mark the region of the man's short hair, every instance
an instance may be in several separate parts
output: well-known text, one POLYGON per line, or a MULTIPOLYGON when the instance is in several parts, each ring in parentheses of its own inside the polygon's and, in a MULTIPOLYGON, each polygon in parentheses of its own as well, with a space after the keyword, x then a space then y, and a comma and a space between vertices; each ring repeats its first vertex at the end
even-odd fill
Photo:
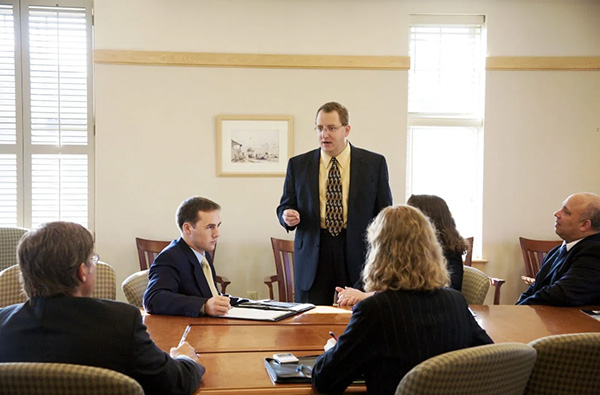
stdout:
POLYGON ((198 211, 207 212, 217 211, 221 209, 220 205, 206 198, 195 196, 187 199, 181 203, 176 212, 176 221, 180 230, 183 230, 184 223, 189 222, 194 226, 199 219, 198 216, 198 211))
POLYGON ((34 297, 47 297, 59 295, 73 295, 79 286, 78 271, 79 267, 82 263, 89 264, 88 260, 93 253, 94 241, 90 232, 80 224, 59 221, 47 223, 25 234, 17 247, 17 259, 21 270, 25 292, 30 299, 34 297))
POLYGON ((336 102, 329 102, 324 104, 318 109, 315 117, 315 121, 320 111, 322 111, 325 113, 337 112, 342 126, 345 126, 349 124, 349 113, 346 107, 336 102))
POLYGON ((585 219, 589 219, 591 224, 590 228, 596 231, 600 231, 600 209, 592 204, 590 204, 583 213, 582 217, 585 219))

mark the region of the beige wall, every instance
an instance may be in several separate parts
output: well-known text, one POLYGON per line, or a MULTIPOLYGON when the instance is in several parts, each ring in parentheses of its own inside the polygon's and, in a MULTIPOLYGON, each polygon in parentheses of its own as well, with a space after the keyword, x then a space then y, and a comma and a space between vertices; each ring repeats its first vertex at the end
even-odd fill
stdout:
MULTIPOLYGON (((269 236, 289 237, 278 223, 274 212, 281 194, 283 178, 216 178, 215 117, 219 114, 282 114, 294 116, 294 154, 315 148, 314 113, 319 105, 332 99, 343 103, 350 109, 352 129, 350 138, 353 144, 384 154, 388 160, 394 202, 405 202, 405 179, 407 71, 355 71, 95 65, 96 148, 96 232, 98 253, 116 268, 118 283, 138 269, 134 237, 169 239, 179 236, 174 221, 174 210, 182 199, 195 194, 211 198, 222 204, 222 228, 216 260, 217 272, 232 279, 231 293, 244 296, 248 290, 258 290, 260 298, 268 295, 262 278, 274 272, 269 236)), ((497 1, 237 0, 95 0, 95 49, 295 54, 407 56, 409 13, 452 13, 487 14, 489 56, 600 56, 600 3, 593 1, 497 1)), ((506 278, 501 303, 513 303, 523 289, 519 279, 523 271, 517 239, 519 235, 554 239, 552 213, 569 193, 580 190, 600 192, 599 159, 600 135, 600 72, 492 71, 487 72, 485 144, 483 256, 491 261, 484 268, 489 274, 506 278)))

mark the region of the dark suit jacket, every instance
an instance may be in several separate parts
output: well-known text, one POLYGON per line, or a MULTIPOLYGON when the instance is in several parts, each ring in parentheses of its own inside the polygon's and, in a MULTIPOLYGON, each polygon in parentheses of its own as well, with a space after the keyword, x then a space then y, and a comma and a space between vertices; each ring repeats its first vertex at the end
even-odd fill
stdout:
POLYGON ((462 286, 464 269, 463 265, 462 254, 454 252, 448 252, 444 251, 444 257, 446 258, 448 271, 450 272, 450 287, 459 291, 462 291, 462 286))
POLYGON ((35 298, 25 303, 10 306, 0 309, 0 362, 50 362, 78 364, 112 369, 130 376, 141 384, 146 394, 190 394, 199 386, 205 368, 189 359, 173 359, 157 347, 150 338, 144 325, 138 308, 120 302, 82 297, 57 296, 49 298, 35 298))
POLYGON ((557 246, 546 255, 542 263, 540 270, 536 276, 535 281, 520 297, 517 304, 521 305, 536 304, 562 306, 600 305, 600 232, 585 238, 572 247, 563 259, 557 259, 561 246, 557 246))
MULTIPOLYGON (((320 234, 319 177, 320 148, 294 157, 289 160, 282 196, 277 211, 279 221, 288 231, 296 229, 294 246, 295 276, 295 287, 303 291, 308 291, 312 286, 318 266, 320 234), (285 209, 296 209, 300 214, 300 223, 295 227, 289 227, 283 222, 282 215, 285 209)), ((346 250, 347 268, 350 281, 354 284, 358 282, 366 256, 365 231, 370 221, 384 208, 392 204, 392 198, 388 180, 388 171, 385 158, 381 155, 351 146, 350 184, 349 188, 346 239, 346 250)))
MULTIPOLYGON (((195 317, 200 316, 202 307, 212 295, 201 265, 192 250, 181 237, 171 242, 169 246, 158 255, 149 270, 149 283, 143 298, 144 308, 151 314, 175 315, 195 317)), ((214 280, 217 276, 208 251, 205 255, 210 265, 214 280)))
POLYGON ((320 356, 317 360, 312 373, 312 382, 317 391, 327 393, 341 393, 354 380, 364 375, 368 393, 379 394, 393 394, 402 377, 414 366, 431 357, 447 352, 468 347, 492 343, 486 332, 480 328, 468 309, 467 304, 462 294, 454 289, 442 288, 432 292, 386 291, 365 299, 355 306, 350 322, 334 347, 320 356))

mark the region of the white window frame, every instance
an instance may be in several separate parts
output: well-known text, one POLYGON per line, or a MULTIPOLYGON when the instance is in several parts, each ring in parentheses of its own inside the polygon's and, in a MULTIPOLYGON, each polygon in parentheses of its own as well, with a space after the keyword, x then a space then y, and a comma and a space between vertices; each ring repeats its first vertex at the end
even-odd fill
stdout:
POLYGON ((93 69, 92 56, 93 42, 92 33, 93 17, 92 0, 60 0, 56 1, 46 0, 0 0, 0 4, 8 4, 13 5, 15 33, 15 52, 16 106, 17 117, 16 124, 16 145, 0 144, 0 154, 15 154, 17 159, 17 225, 28 228, 32 227, 32 159, 34 155, 44 154, 59 155, 87 155, 87 228, 93 231, 95 226, 94 175, 95 149, 93 103, 93 69), (31 143, 31 112, 29 66, 29 15, 28 10, 30 6, 69 8, 85 9, 86 30, 87 108, 87 145, 43 145, 31 143))
MULTIPOLYGON (((478 260, 482 256, 482 235, 483 221, 482 217, 483 191, 483 139, 485 83, 485 57, 482 55, 480 68, 483 87, 480 93, 478 110, 470 112, 432 111, 428 112, 408 112, 407 157, 406 198, 415 193, 421 193, 436 194, 433 192, 415 191, 413 171, 413 149, 414 141, 413 128, 417 127, 446 128, 450 131, 454 128, 473 128, 477 131, 476 142, 476 150, 474 154, 475 178, 475 193, 473 205, 473 225, 474 231, 467 234, 461 231, 463 237, 474 236, 474 246, 473 257, 478 260)), ((422 26, 435 27, 459 25, 465 26, 474 25, 481 26, 481 38, 484 45, 486 38, 485 17, 476 15, 410 15, 409 40, 412 40, 411 31, 412 26, 422 26)), ((457 191, 461 191, 459 179, 457 179, 457 191)), ((415 58, 411 59, 411 71, 413 68, 415 58)), ((409 110, 411 96, 409 92, 409 110)), ((452 212, 452 204, 448 203, 452 212)), ((456 221, 458 216, 454 215, 456 221)))

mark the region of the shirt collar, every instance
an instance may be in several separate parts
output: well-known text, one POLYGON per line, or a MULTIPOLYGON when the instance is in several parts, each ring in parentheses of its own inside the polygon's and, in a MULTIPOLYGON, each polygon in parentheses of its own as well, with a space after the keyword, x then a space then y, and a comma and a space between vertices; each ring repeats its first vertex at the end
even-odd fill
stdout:
MULTIPOLYGON (((346 147, 338 154, 336 158, 339 164, 340 168, 344 169, 348 167, 349 162, 350 158, 350 152, 351 150, 349 141, 347 142, 346 147)), ((324 167, 327 168, 329 167, 332 156, 321 150, 321 160, 324 167)))

